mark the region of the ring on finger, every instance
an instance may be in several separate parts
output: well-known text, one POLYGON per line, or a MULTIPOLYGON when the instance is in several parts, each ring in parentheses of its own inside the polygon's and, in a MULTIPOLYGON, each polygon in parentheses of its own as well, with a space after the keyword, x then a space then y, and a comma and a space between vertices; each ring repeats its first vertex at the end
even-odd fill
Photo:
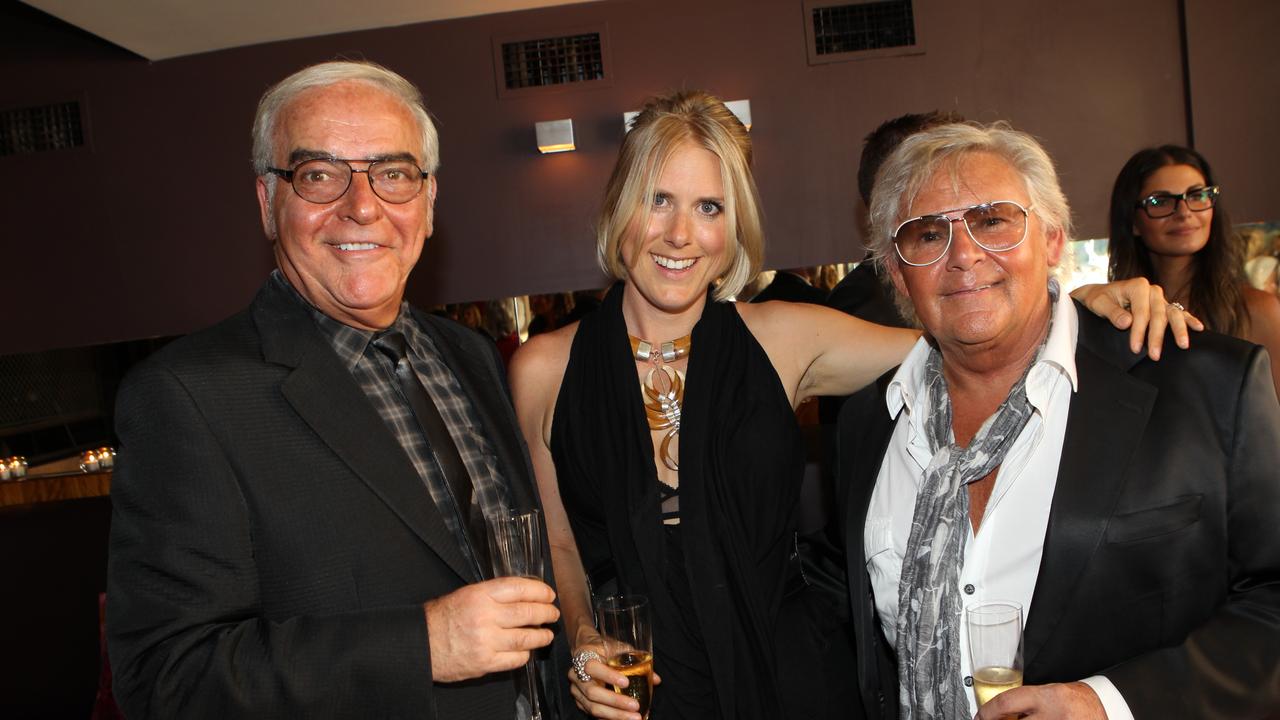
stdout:
POLYGON ((1169 302, 1168 306, 1177 310, 1185 313, 1186 311, 1185 307, 1181 303, 1177 302, 1169 302))
POLYGON ((595 652, 591 650, 583 650, 574 654, 572 658, 572 664, 574 672, 580 681, 584 683, 591 682, 592 678, 590 674, 586 672, 585 665, 592 660, 599 660, 600 656, 595 652))

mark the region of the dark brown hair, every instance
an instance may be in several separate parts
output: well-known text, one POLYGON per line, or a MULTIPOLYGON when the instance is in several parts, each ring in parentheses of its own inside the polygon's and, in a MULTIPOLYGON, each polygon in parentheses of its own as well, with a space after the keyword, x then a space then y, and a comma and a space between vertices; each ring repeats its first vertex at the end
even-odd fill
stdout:
POLYGON ((885 121, 865 137, 857 174, 858 189, 864 203, 869 209, 877 172, 886 159, 901 142, 910 136, 943 124, 964 122, 964 118, 956 113, 933 110, 925 113, 917 114, 907 114, 885 121))
MULTIPOLYGON (((1141 150, 1130 158, 1117 176, 1111 197, 1110 212, 1110 255, 1108 275, 1112 281, 1142 276, 1153 282, 1158 282, 1146 245, 1133 232, 1142 187, 1148 177, 1161 167, 1172 165, 1186 165, 1195 169, 1204 177, 1206 187, 1218 184, 1207 160, 1193 149, 1174 145, 1141 150)), ((1189 309, 1215 331, 1236 336, 1242 335, 1247 326, 1248 318, 1243 299, 1243 246, 1232 229, 1223 203, 1220 197, 1213 210, 1207 244, 1194 257, 1193 273, 1188 291, 1189 309)))

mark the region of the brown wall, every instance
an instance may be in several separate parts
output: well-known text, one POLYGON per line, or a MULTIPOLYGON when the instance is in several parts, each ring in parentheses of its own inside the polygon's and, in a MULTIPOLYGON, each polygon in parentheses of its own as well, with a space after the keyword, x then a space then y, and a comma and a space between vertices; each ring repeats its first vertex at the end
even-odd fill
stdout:
POLYGON ((1192 115, 1196 148, 1207 157, 1224 189, 1223 201, 1229 209, 1233 222, 1280 221, 1280 181, 1276 180, 1280 161, 1280 55, 1275 36, 1280 29, 1280 3, 1237 0, 1186 0, 1192 115))
MULTIPOLYGON (((855 169, 861 138, 883 119, 912 111, 946 108, 980 120, 1006 119, 1042 138, 1059 163, 1082 237, 1103 235, 1105 206, 1113 175, 1132 150, 1153 142, 1186 140, 1177 3, 1172 0, 1088 0, 1070 3, 916 0, 917 25, 926 54, 812 66, 807 65, 800 0, 605 0, 593 3, 269 44, 153 63, 55 24, 21 5, 0 6, 0 107, 75 96, 87 103, 93 146, 84 150, 0 158, 0 212, 5 217, 0 353, 186 333, 244 307, 273 263, 259 227, 249 168, 249 127, 257 96, 272 82, 301 66, 343 55, 381 61, 420 85, 440 123, 443 152, 436 233, 410 285, 410 299, 423 304, 588 287, 602 283, 595 266, 591 221, 621 137, 621 114, 652 93, 675 87, 705 87, 729 99, 751 99, 757 176, 766 211, 770 267, 809 265, 861 257, 854 217, 855 169), (492 39, 517 33, 556 31, 607 22, 614 80, 609 87, 499 100, 492 75, 492 39), (541 157, 533 150, 534 121, 573 117, 579 148, 575 153, 541 157)), ((1197 134, 1207 147, 1230 144, 1228 130, 1215 130, 1210 117, 1254 100, 1232 96, 1233 104, 1196 110, 1197 134)), ((1278 60, 1255 52, 1274 80, 1278 60)), ((1274 198, 1254 211, 1280 217, 1274 198)), ((1209 37, 1235 32, 1229 25, 1207 33, 1209 37)))

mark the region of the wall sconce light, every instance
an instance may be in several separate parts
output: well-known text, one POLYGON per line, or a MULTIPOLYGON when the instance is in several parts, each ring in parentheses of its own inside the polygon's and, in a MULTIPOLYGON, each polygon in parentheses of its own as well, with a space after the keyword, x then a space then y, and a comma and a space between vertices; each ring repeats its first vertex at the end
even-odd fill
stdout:
POLYGON ((752 127, 752 119, 750 106, 750 102, 747 98, 742 100, 726 101, 725 106, 741 121, 749 132, 752 127))
MULTIPOLYGON (((743 99, 744 100, 725 101, 724 105, 728 109, 741 121, 749 132, 752 126, 752 120, 749 100, 743 99)), ((624 132, 630 132, 635 119, 639 115, 639 111, 630 111, 623 114, 624 124, 624 132)))
POLYGON ((540 152, 545 154, 572 151, 576 149, 574 139, 572 119, 562 119, 553 121, 539 122, 535 124, 537 145, 540 152))

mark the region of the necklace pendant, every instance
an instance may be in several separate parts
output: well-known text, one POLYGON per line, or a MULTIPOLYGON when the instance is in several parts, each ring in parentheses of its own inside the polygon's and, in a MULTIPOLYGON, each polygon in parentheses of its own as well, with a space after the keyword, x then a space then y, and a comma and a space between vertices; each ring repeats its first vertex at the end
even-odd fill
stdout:
POLYGON ((672 445, 677 442, 680 429, 684 386, 684 374, 668 365, 690 354, 691 334, 675 340, 664 342, 655 347, 653 343, 629 335, 633 358, 638 362, 649 362, 651 368, 641 383, 641 387, 647 423, 652 431, 666 431, 658 446, 659 455, 664 466, 673 471, 678 471, 679 467, 675 455, 679 450, 672 445))

